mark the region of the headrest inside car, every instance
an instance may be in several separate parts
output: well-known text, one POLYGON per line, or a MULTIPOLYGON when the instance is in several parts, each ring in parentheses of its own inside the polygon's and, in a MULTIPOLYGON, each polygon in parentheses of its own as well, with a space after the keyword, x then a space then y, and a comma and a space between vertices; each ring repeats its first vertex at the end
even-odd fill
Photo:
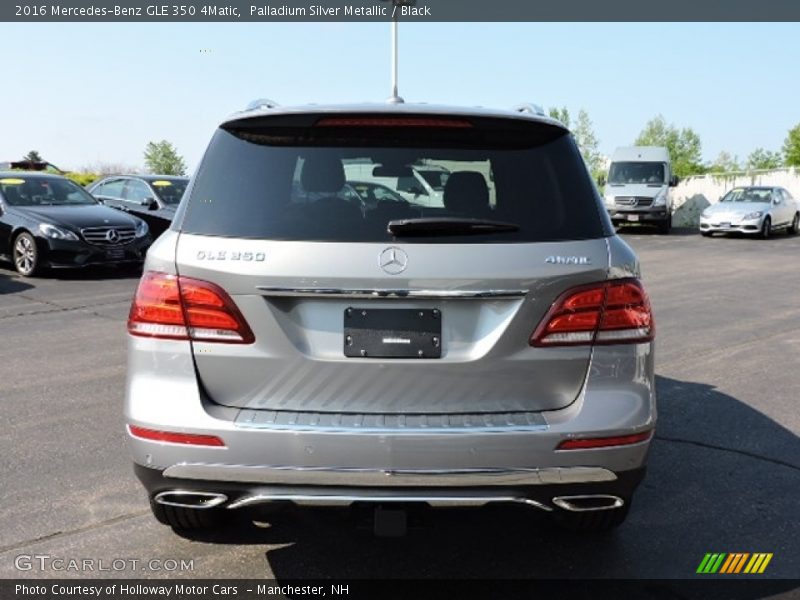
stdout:
POLYGON ((335 156, 329 156, 320 155, 305 158, 302 169, 301 178, 301 184, 306 192, 326 193, 335 194, 340 191, 345 184, 345 175, 343 166, 341 160, 335 156))

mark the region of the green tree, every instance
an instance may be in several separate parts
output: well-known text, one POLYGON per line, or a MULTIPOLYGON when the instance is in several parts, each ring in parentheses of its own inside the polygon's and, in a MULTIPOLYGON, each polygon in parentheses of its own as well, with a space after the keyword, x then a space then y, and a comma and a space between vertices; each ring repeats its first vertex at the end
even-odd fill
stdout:
MULTIPOLYGON (((592 122, 587 112, 582 108, 578 113, 577 120, 572 131, 574 137, 582 155, 588 166, 590 171, 595 179, 598 180, 604 175, 604 171, 602 161, 602 156, 598 150, 599 142, 594 131, 592 122)), ((548 111, 549 116, 563 123, 566 127, 571 128, 571 118, 569 110, 565 107, 551 107, 548 111)))
POLYGON ((662 146, 668 148, 674 173, 680 177, 704 173, 706 169, 701 162, 702 147, 699 135, 690 128, 679 129, 672 124, 668 124, 662 115, 658 115, 647 123, 635 141, 635 145, 650 146, 662 146))
POLYGON ((28 154, 23 157, 23 160, 33 162, 45 162, 37 150, 31 150, 28 154))
POLYGON ((782 157, 780 153, 766 150, 762 148, 758 148, 749 154, 746 165, 750 169, 775 169, 781 167, 783 163, 782 157))
POLYGON ((183 158, 178 154, 176 149, 171 143, 166 140, 158 142, 149 142, 146 147, 144 154, 145 164, 148 170, 153 173, 168 175, 186 175, 186 166, 183 158))
POLYGON ((787 166, 800 166, 800 124, 798 124, 789 131, 784 143, 783 147, 784 161, 787 166))
POLYGON ((559 121, 569 128, 570 126, 570 115, 568 109, 565 107, 551 107, 548 111, 549 116, 559 121))
POLYGON ((588 114, 585 110, 581 109, 578 114, 577 122, 574 129, 573 133, 582 155, 594 177, 597 179, 603 172, 602 156, 598 150, 599 142, 593 129, 593 124, 588 114))
POLYGON ((731 172, 740 170, 740 166, 738 162, 738 157, 732 156, 727 152, 723 150, 719 154, 718 156, 711 165, 709 169, 712 172, 731 172))

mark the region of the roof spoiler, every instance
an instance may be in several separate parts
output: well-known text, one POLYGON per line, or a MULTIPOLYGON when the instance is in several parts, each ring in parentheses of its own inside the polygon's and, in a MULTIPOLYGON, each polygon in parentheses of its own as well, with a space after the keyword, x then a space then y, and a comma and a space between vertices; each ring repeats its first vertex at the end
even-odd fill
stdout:
POLYGON ((278 103, 272 100, 265 98, 261 98, 252 101, 248 103, 245 110, 249 111, 261 109, 272 109, 278 107, 279 105, 278 103))
POLYGON ((532 103, 523 103, 515 106, 511 109, 515 112, 531 114, 539 116, 546 116, 544 109, 540 105, 532 103))

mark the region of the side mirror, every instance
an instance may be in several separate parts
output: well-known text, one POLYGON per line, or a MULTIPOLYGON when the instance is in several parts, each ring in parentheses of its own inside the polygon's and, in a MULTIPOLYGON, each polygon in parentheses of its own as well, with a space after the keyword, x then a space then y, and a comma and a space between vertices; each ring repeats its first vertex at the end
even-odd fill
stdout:
POLYGON ((670 179, 669 184, 670 187, 674 187, 677 186, 680 180, 677 176, 673 175, 670 179))
POLYGON ((156 210, 158 207, 157 203, 155 199, 151 197, 149 197, 141 201, 141 205, 149 210, 156 210))

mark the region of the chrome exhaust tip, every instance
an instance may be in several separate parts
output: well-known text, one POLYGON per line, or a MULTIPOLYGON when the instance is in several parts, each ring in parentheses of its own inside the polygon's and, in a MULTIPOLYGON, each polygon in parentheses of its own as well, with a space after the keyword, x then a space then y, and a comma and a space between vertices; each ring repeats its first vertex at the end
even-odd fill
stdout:
POLYGON ((553 504, 562 509, 572 512, 581 512, 607 510, 619 508, 623 506, 625 502, 622 498, 612 495, 597 494, 593 495, 585 495, 557 496, 552 499, 553 504))
POLYGON ((158 493, 153 499, 157 503, 164 505, 184 508, 205 509, 216 507, 224 503, 229 499, 226 495, 219 493, 182 490, 172 490, 158 493))

